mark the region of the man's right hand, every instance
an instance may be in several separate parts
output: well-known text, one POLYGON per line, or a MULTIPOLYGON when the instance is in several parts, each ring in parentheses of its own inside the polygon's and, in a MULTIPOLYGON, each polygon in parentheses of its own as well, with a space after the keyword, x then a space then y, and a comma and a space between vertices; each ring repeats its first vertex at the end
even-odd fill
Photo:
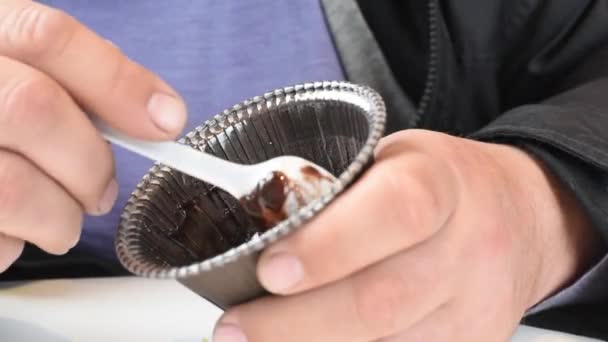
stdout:
POLYGON ((186 120, 186 108, 180 97, 165 83, 156 76, 128 59, 118 49, 65 13, 28 0, 0 0, 0 273, 12 264, 21 253, 25 240, 50 253, 63 254, 75 245, 79 239, 83 214, 102 215, 110 211, 116 199, 118 188, 114 176, 113 156, 110 148, 91 123, 86 113, 93 113, 109 124, 134 137, 151 140, 174 139, 182 130, 186 120))

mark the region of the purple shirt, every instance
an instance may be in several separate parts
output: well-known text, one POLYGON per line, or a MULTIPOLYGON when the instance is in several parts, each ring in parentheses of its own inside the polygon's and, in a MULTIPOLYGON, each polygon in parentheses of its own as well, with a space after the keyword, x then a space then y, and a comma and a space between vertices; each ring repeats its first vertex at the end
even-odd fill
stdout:
MULTIPOLYGON (((64 10, 122 49, 126 55, 158 74, 178 91, 185 99, 189 108, 189 119, 185 133, 220 111, 247 98, 284 86, 310 81, 343 79, 342 71, 324 20, 323 14, 318 0, 274 0, 220 1, 186 0, 175 1, 143 0, 128 1, 118 0, 45 0, 41 2, 64 10)), ((151 161, 115 147, 117 178, 120 185, 119 199, 113 211, 107 216, 86 218, 81 242, 77 248, 104 258, 115 258, 113 242, 120 215, 127 200, 138 182, 152 165, 151 161)))

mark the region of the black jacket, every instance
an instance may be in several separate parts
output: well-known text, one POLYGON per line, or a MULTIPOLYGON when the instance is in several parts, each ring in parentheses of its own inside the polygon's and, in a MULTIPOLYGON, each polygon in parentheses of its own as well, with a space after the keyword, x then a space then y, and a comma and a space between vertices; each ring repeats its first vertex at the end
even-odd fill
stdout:
MULTIPOLYGON (((358 0, 358 4, 386 59, 400 87, 418 106, 417 127, 441 131, 482 140, 518 145, 537 156, 574 192, 597 230, 608 242, 608 0, 389 0, 358 0)), ((607 321, 608 276, 598 277, 606 283, 588 286, 595 293, 579 303, 584 310, 560 309, 567 316, 585 315, 589 318, 568 330, 578 332, 593 328, 592 335, 607 338, 608 334, 607 321), (584 327, 584 323, 596 325, 584 327)), ((564 321, 551 312, 553 324, 544 325, 564 330, 564 321)), ((392 126, 391 130, 409 128, 392 126)), ((390 115, 401 115, 394 110, 390 115)))

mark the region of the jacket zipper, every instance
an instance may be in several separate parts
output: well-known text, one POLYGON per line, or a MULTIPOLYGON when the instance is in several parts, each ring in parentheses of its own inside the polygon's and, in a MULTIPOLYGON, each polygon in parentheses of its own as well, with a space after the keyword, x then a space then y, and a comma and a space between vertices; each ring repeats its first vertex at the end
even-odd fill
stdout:
POLYGON ((421 120, 429 106, 437 82, 438 74, 440 46, 439 35, 439 17, 438 19, 439 6, 436 0, 429 0, 428 5, 429 27, 429 56, 427 76, 423 93, 417 109, 416 121, 415 125, 419 126, 421 120))

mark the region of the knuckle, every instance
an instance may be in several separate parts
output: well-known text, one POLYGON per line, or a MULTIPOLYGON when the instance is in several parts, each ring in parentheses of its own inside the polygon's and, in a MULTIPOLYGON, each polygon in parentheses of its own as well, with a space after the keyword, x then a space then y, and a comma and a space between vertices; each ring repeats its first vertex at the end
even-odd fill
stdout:
POLYGON ((46 230, 50 235, 42 242, 40 247, 50 254, 57 255, 63 255, 70 251, 78 242, 80 239, 83 216, 81 212, 74 212, 64 216, 65 221, 63 221, 53 227, 49 227, 46 230))
POLYGON ((127 89, 131 88, 135 85, 134 80, 143 75, 135 64, 131 62, 126 58, 120 56, 115 58, 110 70, 107 83, 108 93, 114 95, 123 93, 127 89))
POLYGON ((0 125, 11 128, 22 127, 26 127, 30 130, 37 127, 41 126, 45 127, 50 121, 47 114, 61 95, 58 88, 54 85, 52 81, 44 76, 33 72, 6 83, 0 91, 0 125))
POLYGON ((402 200, 407 198, 408 193, 407 192, 404 185, 404 178, 408 175, 406 171, 399 162, 393 162, 391 163, 383 163, 375 170, 377 179, 382 183, 381 188, 385 191, 390 203, 401 203, 402 200))
POLYGON ((442 195, 436 188, 428 166, 429 157, 421 155, 408 159, 408 164, 398 161, 381 168, 379 178, 384 184, 385 194, 388 203, 393 203, 395 213, 391 216, 396 226, 407 226, 407 233, 403 237, 411 240, 413 234, 420 238, 427 236, 439 227, 434 227, 434 219, 442 208, 442 195))
POLYGON ((70 40, 75 31, 75 27, 67 14, 59 10, 42 6, 33 2, 13 10, 2 22, 5 43, 6 42, 11 50, 15 50, 17 54, 24 56, 29 59, 39 58, 50 53, 60 53, 70 40))
POLYGON ((3 225, 10 221, 10 219, 25 203, 28 191, 25 187, 24 179, 29 179, 28 170, 21 166, 23 163, 19 161, 17 157, 10 154, 2 154, 0 157, 0 225, 3 225))
POLYGON ((407 287, 402 277, 398 274, 385 273, 384 274, 358 278, 354 281, 353 290, 354 304, 356 312, 357 318, 364 330, 374 336, 384 336, 394 332, 399 328, 398 325, 400 311, 411 292, 407 287))
MULTIPOLYGON (((88 157, 84 161, 96 169, 91 169, 91 173, 93 176, 89 179, 89 183, 86 187, 82 186, 78 187, 79 191, 76 197, 84 207, 88 213, 96 215, 100 214, 99 210, 102 210, 99 206, 102 199, 107 189, 114 177, 115 172, 114 164, 115 166, 114 158, 109 146, 106 144, 102 143, 99 148, 92 150, 96 152, 89 161, 88 157)), ((102 208, 105 210, 108 208, 102 208)))
POLYGON ((74 246, 76 244, 72 239, 69 240, 53 241, 46 244, 42 246, 42 250, 43 249, 48 253, 54 255, 64 255, 68 253, 74 246))
POLYGON ((6 271, 18 258, 22 253, 24 246, 24 241, 8 237, 0 233, 0 273, 6 271))
POLYGON ((431 223, 427 218, 434 216, 441 210, 441 203, 440 194, 438 193, 428 177, 420 176, 418 177, 413 177, 406 180, 405 188, 412 200, 416 202, 417 206, 409 206, 413 209, 408 213, 414 223, 418 225, 423 225, 431 223))

